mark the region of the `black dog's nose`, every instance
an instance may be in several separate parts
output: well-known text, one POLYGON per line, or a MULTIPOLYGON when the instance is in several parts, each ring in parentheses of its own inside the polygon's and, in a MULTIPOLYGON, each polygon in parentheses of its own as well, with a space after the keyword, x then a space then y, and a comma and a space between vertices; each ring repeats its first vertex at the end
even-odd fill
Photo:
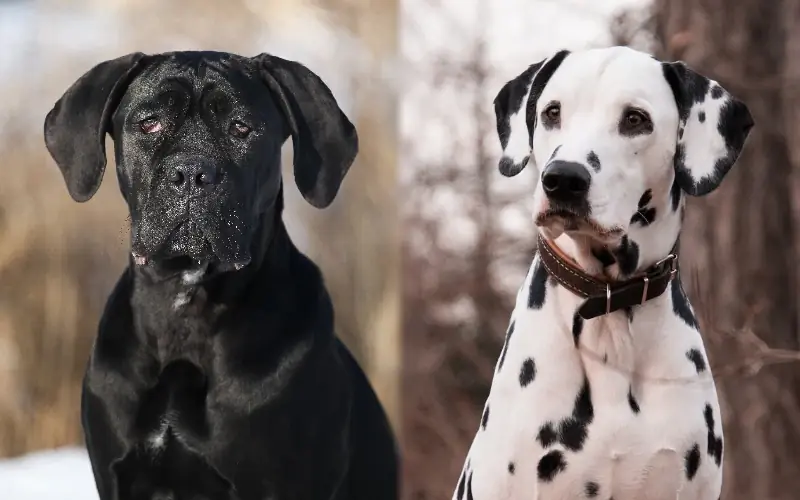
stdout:
POLYGON ((548 164, 544 170, 542 177, 542 185, 548 197, 555 201, 570 202, 575 202, 579 201, 587 196, 589 189, 591 178, 587 168, 579 163, 560 160, 556 160, 548 164))
POLYGON ((180 164, 174 167, 170 173, 169 180, 175 188, 181 191, 191 190, 194 188, 208 189, 216 185, 218 181, 218 176, 214 165, 203 161, 195 161, 180 164))

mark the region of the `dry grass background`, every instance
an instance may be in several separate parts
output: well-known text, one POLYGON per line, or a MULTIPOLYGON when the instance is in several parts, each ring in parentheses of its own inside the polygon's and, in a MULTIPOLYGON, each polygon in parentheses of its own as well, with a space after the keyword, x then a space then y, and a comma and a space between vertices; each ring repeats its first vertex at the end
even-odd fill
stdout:
POLYGON ((13 171, 0 185, 0 357, 0 455, 12 455, 35 449, 63 446, 81 440, 77 407, 80 382, 105 296, 126 260, 126 213, 113 183, 106 183, 91 205, 77 205, 66 193, 63 182, 37 137, 5 133, 0 142, 0 152, 5 168, 13 171))

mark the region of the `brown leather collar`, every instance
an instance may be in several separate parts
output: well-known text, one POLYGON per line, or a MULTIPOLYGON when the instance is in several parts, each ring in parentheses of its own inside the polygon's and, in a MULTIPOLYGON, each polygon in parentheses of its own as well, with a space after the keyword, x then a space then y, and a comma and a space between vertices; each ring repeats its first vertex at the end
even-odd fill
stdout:
POLYGON ((570 291, 586 300, 582 303, 577 312, 583 319, 590 319, 622 309, 642 304, 663 294, 677 274, 678 259, 675 249, 667 256, 640 274, 625 281, 606 281, 587 274, 576 265, 573 260, 566 256, 553 244, 546 239, 543 235, 539 234, 538 247, 541 260, 549 275, 570 291))

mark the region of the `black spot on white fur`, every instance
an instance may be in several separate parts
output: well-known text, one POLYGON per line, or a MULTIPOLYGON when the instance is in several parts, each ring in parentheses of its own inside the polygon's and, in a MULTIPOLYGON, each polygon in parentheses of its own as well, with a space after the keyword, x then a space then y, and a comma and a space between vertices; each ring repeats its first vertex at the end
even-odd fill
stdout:
POLYGON ((467 483, 467 500, 474 500, 472 489, 472 482, 473 474, 471 471, 467 483))
POLYGON ((456 496, 457 500, 462 500, 464 496, 466 479, 466 467, 462 471, 458 482, 456 496))
POLYGON ((580 391, 576 397, 573 410, 571 415, 560 422, 558 433, 559 442, 566 448, 572 451, 580 451, 583 447, 588 434, 588 427, 592 423, 594 415, 594 410, 591 395, 591 389, 587 378, 586 377, 580 391))
POLYGON ((704 417, 707 427, 708 439, 707 448, 707 452, 714 460, 717 466, 721 465, 723 450, 723 444, 721 436, 716 436, 714 429, 714 419, 713 410, 710 404, 706 404, 704 411, 704 417))
POLYGON ((678 316, 689 326, 698 331, 699 327, 697 320, 692 311, 689 304, 688 299, 683 290, 679 279, 674 279, 671 284, 671 295, 673 308, 673 312, 678 316))
POLYGON ((511 338, 514 332, 515 326, 515 321, 512 321, 506 333, 504 345, 501 353, 498 365, 498 373, 502 369, 505 359, 511 338))
POLYGON ((536 373, 536 369, 534 361, 532 358, 528 358, 523 361, 520 371, 519 379, 520 386, 524 388, 528 385, 534 380, 536 373))
POLYGON ((647 226, 651 224, 655 221, 657 211, 655 207, 648 207, 648 205, 652 199, 652 190, 647 189, 640 199, 638 204, 637 211, 632 217, 629 224, 639 224, 642 226, 647 226))
POLYGON ((592 168, 595 172, 599 172, 601 168, 601 164, 598 156, 594 151, 590 151, 587 157, 587 162, 592 168))
POLYGON ((631 409, 634 414, 638 414, 640 411, 640 407, 637 400, 635 398, 632 391, 632 387, 629 387, 628 398, 628 402, 631 409))
POLYGON ((694 365, 698 374, 699 374, 705 371, 707 369, 705 360, 701 351, 695 348, 693 348, 686 352, 687 357, 694 365))
POLYGON ((553 450, 541 458, 537 467, 537 471, 539 480, 545 482, 551 482, 559 472, 561 472, 566 469, 567 465, 563 453, 557 450, 553 450))
POLYGON ((633 320, 634 315, 633 314, 633 308, 631 307, 625 307, 624 310, 625 313, 629 323, 631 323, 633 320))
POLYGON ((675 179, 672 185, 670 193, 671 198, 671 202, 673 212, 679 210, 682 193, 680 186, 677 181, 677 179, 675 179))
POLYGON ((698 119, 700 123, 701 123, 705 122, 706 118, 706 115, 704 111, 699 111, 698 114, 698 119))
POLYGON ((539 257, 537 263, 534 269, 529 288, 528 301, 528 309, 540 309, 544 306, 546 291, 546 286, 548 275, 547 271, 539 257))
POLYGON ((539 443, 543 448, 547 448, 554 444, 558 440, 558 435, 555 430, 551 422, 547 422, 540 427, 540 428, 536 438, 539 443))
POLYGON ((573 335, 574 341, 576 348, 579 344, 580 336, 582 332, 584 319, 576 312, 573 317, 572 333, 573 335))
POLYGON ((699 446, 696 442, 691 449, 686 452, 684 459, 686 476, 689 481, 693 480, 699 468, 701 458, 699 446))
POLYGON ((590 481, 586 483, 584 488, 587 498, 594 498, 598 496, 599 492, 599 484, 593 481, 590 481))
POLYGON ((509 473, 509 474, 513 475, 515 472, 515 466, 514 462, 509 462, 507 469, 509 473))
POLYGON ((620 273, 624 275, 629 275, 635 272, 639 261, 639 246, 626 235, 622 239, 618 248, 612 251, 612 252, 619 267, 620 273))
POLYGON ((488 402, 487 403, 484 409, 481 419, 481 428, 485 431, 489 420, 490 408, 488 402))

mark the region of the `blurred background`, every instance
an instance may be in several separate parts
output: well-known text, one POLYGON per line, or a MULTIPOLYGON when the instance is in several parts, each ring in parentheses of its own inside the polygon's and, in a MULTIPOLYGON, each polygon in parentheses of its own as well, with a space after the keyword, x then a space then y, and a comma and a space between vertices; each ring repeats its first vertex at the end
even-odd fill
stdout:
POLYGON ((627 44, 669 60, 682 59, 748 103, 757 123, 738 165, 715 194, 689 202, 681 253, 685 285, 700 317, 721 397, 726 440, 724 500, 797 500, 800 485, 800 316, 800 270, 798 266, 800 201, 800 0, 604 0, 190 0, 0 0, 0 359, 0 498, 6 500, 51 499, 97 499, 79 425, 79 386, 102 306, 128 258, 128 223, 114 175, 107 175, 99 194, 85 205, 72 202, 42 140, 43 117, 66 88, 93 65, 129 52, 210 49, 254 55, 264 51, 303 62, 324 79, 359 130, 362 150, 335 203, 323 212, 306 205, 292 183, 287 183, 286 225, 298 246, 322 266, 335 303, 339 332, 363 364, 386 407, 401 442, 404 456, 404 500, 449 499, 478 422, 516 293, 535 251, 529 200, 533 182, 529 169, 510 180, 496 173, 499 145, 494 130, 493 98, 506 81, 558 49, 627 44))

